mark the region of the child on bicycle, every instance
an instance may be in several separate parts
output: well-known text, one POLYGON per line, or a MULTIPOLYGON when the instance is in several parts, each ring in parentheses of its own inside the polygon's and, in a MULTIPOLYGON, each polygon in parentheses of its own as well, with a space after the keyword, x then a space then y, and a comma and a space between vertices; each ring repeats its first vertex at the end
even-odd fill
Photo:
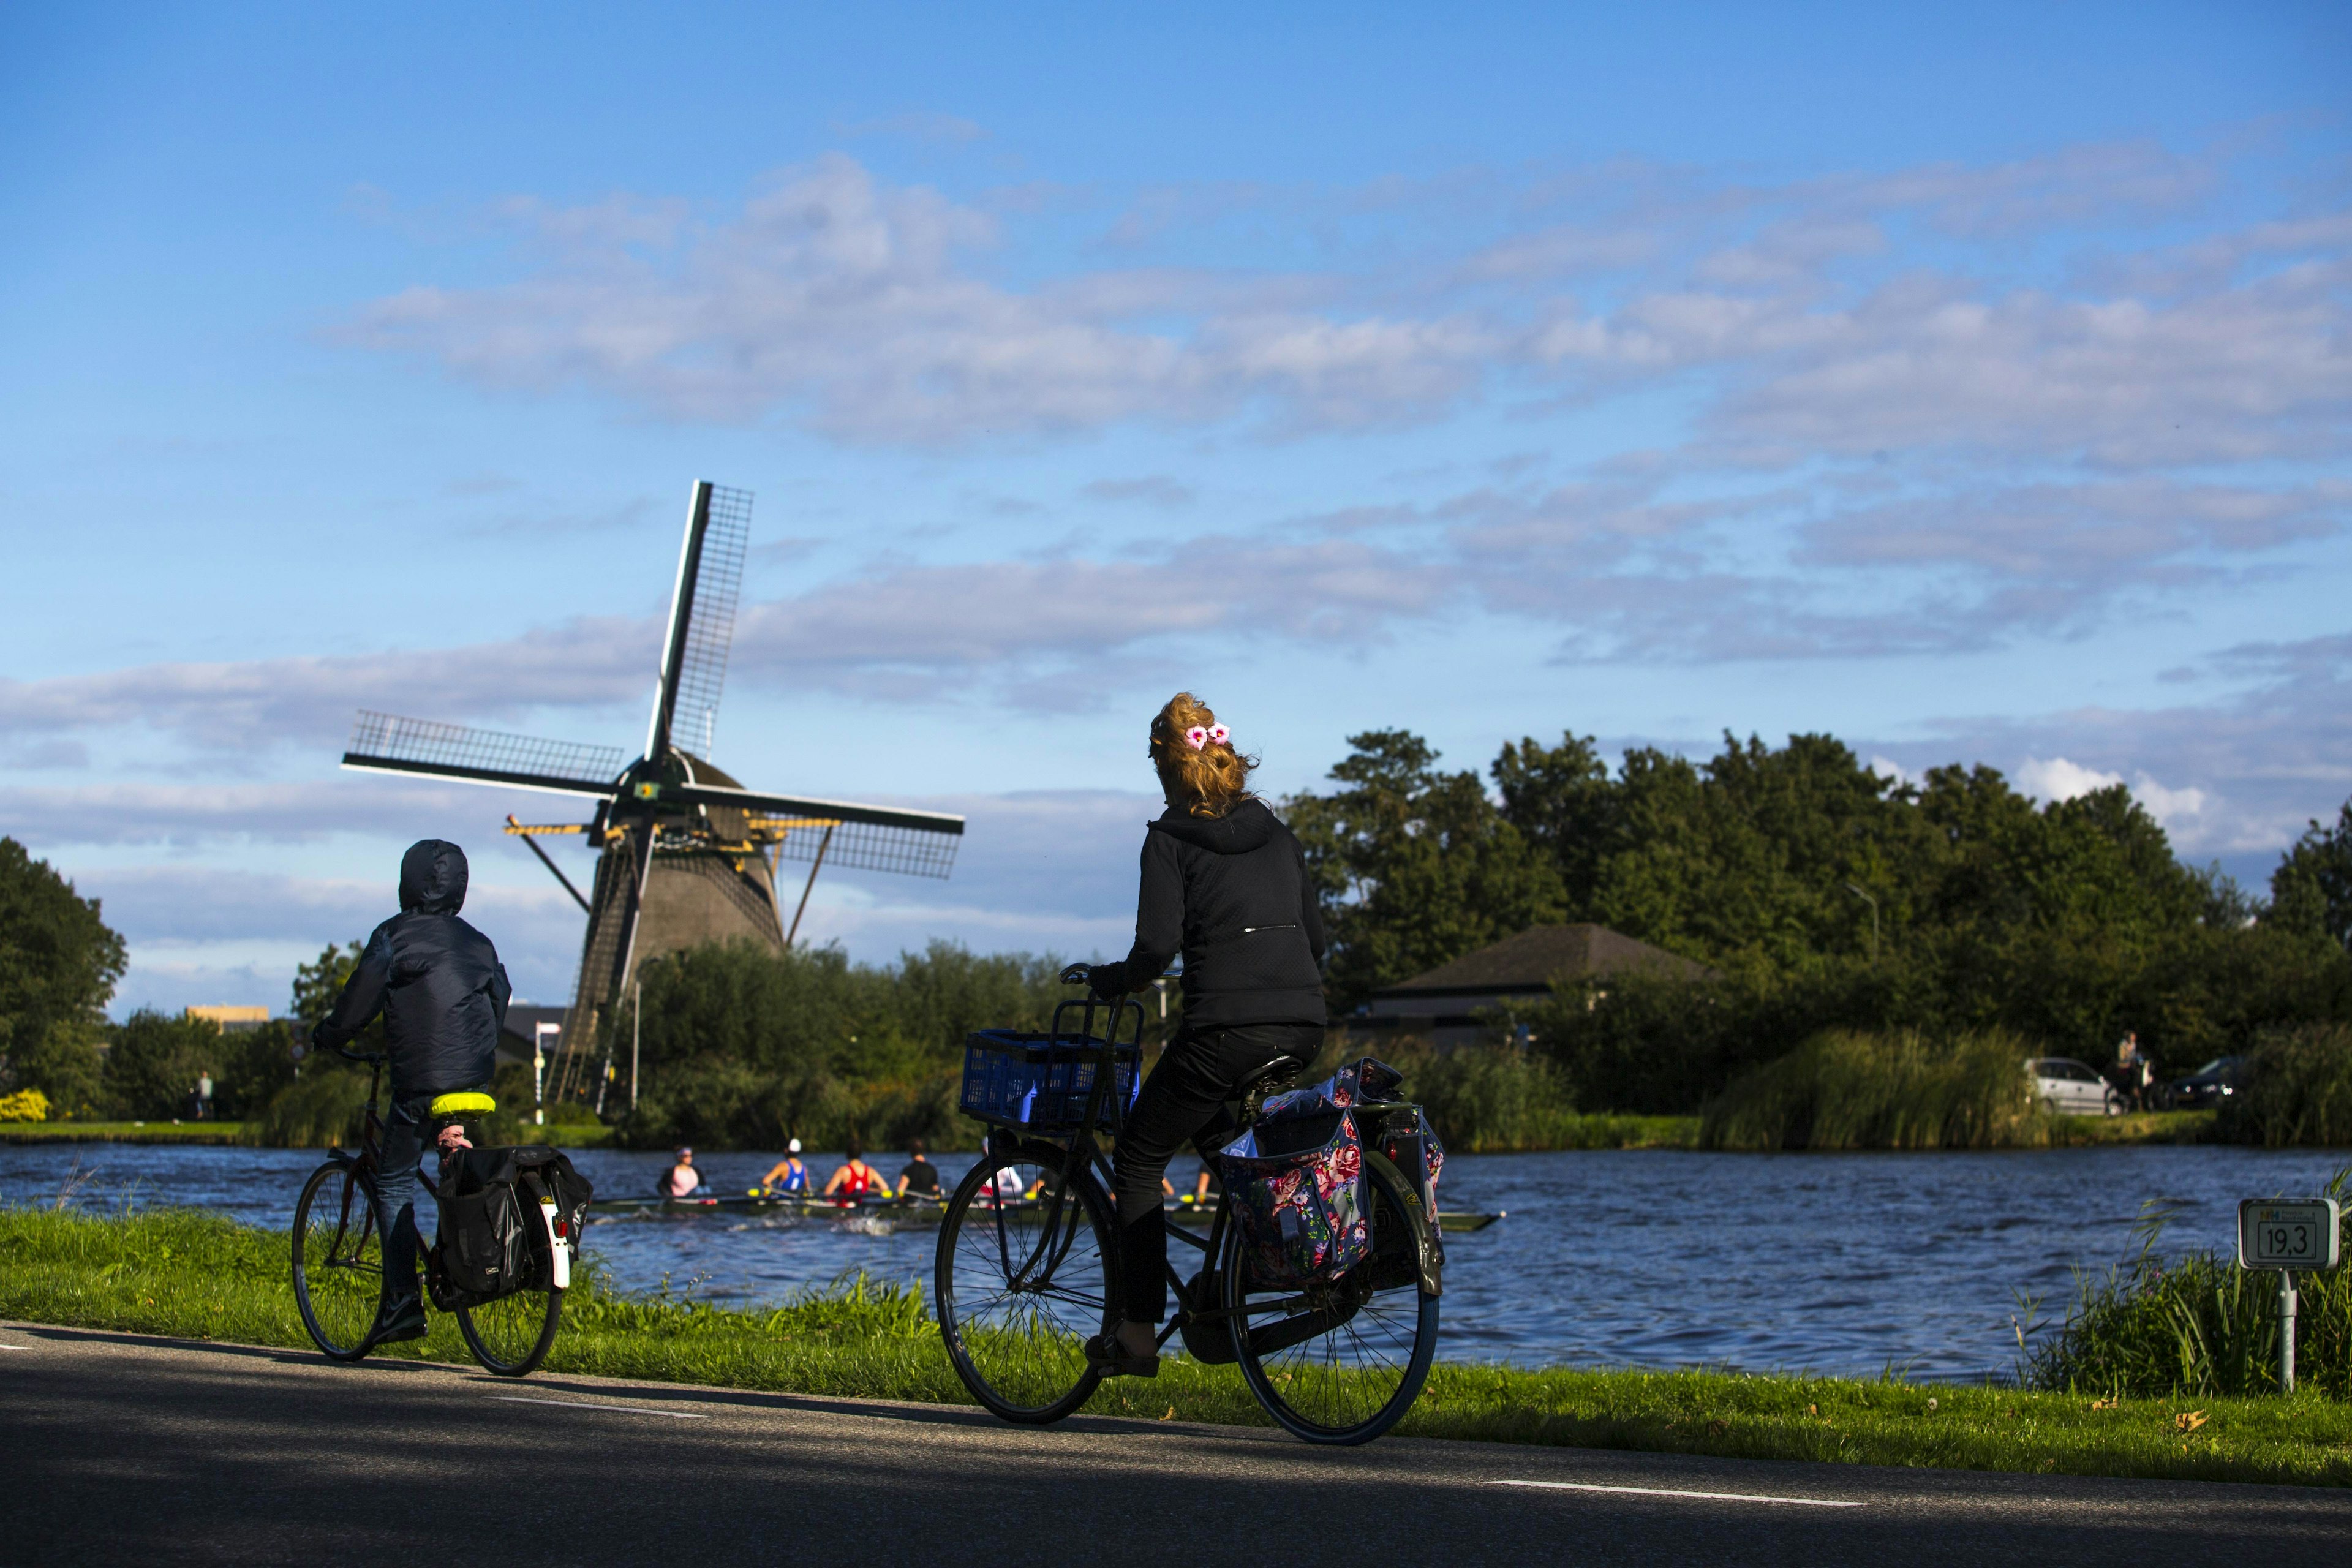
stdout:
POLYGON ((1087 1360, 1111 1374, 1157 1375, 1157 1329, 1166 1309, 1164 1172, 1176 1148, 1189 1139, 1209 1158, 1232 1124, 1228 1103, 1258 1070, 1286 1057, 1309 1062, 1320 1047, 1327 1019, 1320 972, 1326 944, 1315 893, 1297 838, 1246 785, 1256 759, 1240 753, 1213 711, 1188 692, 1179 692, 1152 721, 1148 745, 1168 806, 1149 826, 1143 847, 1136 941, 1119 963, 1070 966, 1062 978, 1107 997, 1139 990, 1161 975, 1174 954, 1182 952, 1183 1027, 1164 1051, 1124 1122, 1114 1153, 1114 1183, 1121 1230, 1120 1320, 1114 1331, 1087 1342, 1087 1360))
POLYGON ((413 1212, 415 1184, 428 1125, 444 1157, 470 1145, 464 1120, 496 1109, 488 1089, 511 986, 490 940, 457 916, 467 889, 468 865, 459 846, 435 838, 413 845, 403 857, 399 884, 400 912, 376 928, 328 1016, 311 1033, 314 1047, 342 1047, 381 1012, 384 1019, 390 1088, 375 1192, 384 1272, 377 1318, 369 1338, 370 1345, 422 1338, 427 1330, 416 1271, 420 1240, 413 1212))

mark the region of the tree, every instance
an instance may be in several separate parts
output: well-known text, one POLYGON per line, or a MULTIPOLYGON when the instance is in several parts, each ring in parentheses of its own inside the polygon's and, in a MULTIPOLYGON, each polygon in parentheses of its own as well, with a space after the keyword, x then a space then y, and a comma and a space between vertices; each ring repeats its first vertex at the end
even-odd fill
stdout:
POLYGON ((227 1055, 221 1029, 208 1019, 169 1016, 143 1007, 113 1030, 104 1074, 107 1103, 112 1114, 124 1118, 167 1120, 184 1114, 201 1076, 217 1073, 227 1055))
POLYGON ((1381 985, 1395 983, 1535 924, 1564 919, 1566 906, 1559 869, 1497 807, 1475 773, 1444 773, 1435 768, 1438 753, 1408 731, 1384 731, 1350 736, 1351 752, 1328 776, 1346 787, 1327 795, 1303 794, 1284 803, 1285 814, 1300 838, 1319 895, 1329 940, 1328 989, 1343 1010, 1381 985))
POLYGON ((40 1089, 63 1114, 80 1114, 92 1108, 100 1090, 98 1046, 103 1009, 126 965, 124 939, 103 923, 99 900, 80 898, 67 880, 10 837, 0 837, 0 1088, 40 1089))
POLYGON ((2305 833, 2284 856, 2271 880, 2273 918, 2280 924, 2323 931, 2339 946, 2352 945, 2352 800, 2345 802, 2334 825, 2325 827, 2312 819, 2305 833))

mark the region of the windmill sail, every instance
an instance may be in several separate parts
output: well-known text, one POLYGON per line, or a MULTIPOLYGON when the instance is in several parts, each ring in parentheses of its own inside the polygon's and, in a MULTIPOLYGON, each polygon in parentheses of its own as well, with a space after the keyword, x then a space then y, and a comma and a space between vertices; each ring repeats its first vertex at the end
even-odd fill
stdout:
MULTIPOLYGON (((554 1079, 557 1099, 586 1087, 594 1055, 610 1049, 616 1010, 639 968, 652 959, 709 943, 750 940, 782 952, 800 922, 785 925, 776 887, 778 861, 947 878, 965 828, 961 816, 747 789, 709 760, 740 591, 752 501, 751 493, 696 480, 662 647, 660 672, 644 753, 630 761, 620 752, 363 710, 341 761, 346 767, 595 797, 593 822, 559 829, 582 835, 599 860, 586 898, 547 860, 588 917, 554 1079)), ((509 818, 509 827, 537 852, 532 828, 509 818)), ((814 869, 799 894, 804 910, 814 869)))
POLYGON ((664 647, 663 663, 646 755, 653 760, 675 744, 707 758, 711 753, 716 711, 723 687, 748 542, 752 494, 696 480, 664 647))
POLYGON ((827 865, 946 879, 950 874, 964 829, 964 818, 950 815, 703 785, 666 788, 663 796, 706 807, 731 807, 745 812, 747 826, 782 834, 781 858, 813 862, 830 831, 830 846, 823 850, 827 865))
POLYGON ((481 784, 600 796, 613 795, 625 759, 617 748, 564 742, 362 710, 341 764, 355 770, 425 774, 481 784))

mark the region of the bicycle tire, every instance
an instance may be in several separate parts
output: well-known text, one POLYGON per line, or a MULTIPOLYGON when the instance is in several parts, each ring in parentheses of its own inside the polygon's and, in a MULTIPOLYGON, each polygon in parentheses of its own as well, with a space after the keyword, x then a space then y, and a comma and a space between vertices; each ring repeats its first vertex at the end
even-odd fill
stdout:
POLYGON ((995 1203, 996 1173, 1011 1167, 1019 1174, 1024 1194, 1041 1175, 1059 1178, 1061 1150, 1033 1143, 1003 1159, 985 1153, 959 1184, 942 1218, 935 1261, 934 1307, 944 1344, 960 1378, 980 1404, 1004 1420, 1022 1425, 1051 1425, 1084 1405, 1104 1375, 1085 1362, 1083 1340, 1110 1330, 1114 1321, 1115 1232, 1108 1200, 1091 1172, 1081 1169, 1070 1188, 1076 1205, 1063 1206, 1054 1238, 1044 1234, 1049 1203, 995 1203), (1052 1258, 1048 1245, 1062 1248, 1040 1286, 1024 1279, 1030 1265, 1052 1258))
POLYGON ((1240 1226, 1230 1230, 1222 1260, 1223 1304, 1238 1364, 1255 1397, 1278 1424, 1306 1442, 1349 1447, 1369 1442, 1391 1429, 1410 1410, 1426 1381, 1438 1339, 1439 1297, 1423 1289, 1404 1249, 1412 1246, 1403 1176, 1390 1161, 1368 1149, 1362 1157, 1371 1197, 1376 1254, 1353 1272, 1360 1277, 1354 1287, 1346 1278, 1328 1289, 1337 1323, 1285 1345, 1265 1342, 1304 1329, 1306 1314, 1273 1310, 1272 1302, 1299 1297, 1297 1290, 1254 1290, 1247 1280, 1240 1226), (1382 1259, 1389 1269, 1402 1269, 1401 1283, 1381 1287, 1382 1259), (1246 1303, 1254 1293, 1263 1304, 1254 1323, 1246 1303))
POLYGON ((564 1290, 551 1286, 540 1289, 526 1289, 478 1306, 459 1306, 455 1312, 462 1336, 479 1364, 496 1375, 520 1378, 538 1369, 551 1346, 559 1325, 564 1290))
POLYGON ((291 1280, 299 1316, 315 1344, 330 1359, 351 1363, 365 1357, 383 1290, 382 1239, 375 1223, 374 1183, 368 1173, 354 1164, 331 1160, 311 1173, 298 1199, 290 1250, 291 1280))

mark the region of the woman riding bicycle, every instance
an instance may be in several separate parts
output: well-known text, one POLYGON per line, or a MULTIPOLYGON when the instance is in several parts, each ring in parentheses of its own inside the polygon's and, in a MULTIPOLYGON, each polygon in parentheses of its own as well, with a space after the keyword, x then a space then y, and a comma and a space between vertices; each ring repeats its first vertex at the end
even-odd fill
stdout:
POLYGON ((1087 1344, 1087 1362, 1111 1374, 1157 1375, 1157 1325, 1166 1311, 1164 1171, 1176 1148, 1189 1139, 1208 1157, 1232 1126, 1228 1105, 1246 1080, 1277 1059, 1311 1060, 1319 1048, 1327 1020, 1320 973, 1326 941, 1299 841, 1245 785, 1256 761, 1239 752, 1212 710, 1188 692, 1179 692, 1150 725, 1150 752, 1168 805, 1150 826, 1143 847, 1136 941, 1128 958, 1115 964, 1071 966, 1062 977, 1105 997, 1134 992, 1160 977, 1181 949, 1184 1027, 1165 1049, 1124 1123, 1114 1154, 1114 1181, 1120 1226, 1119 1323, 1087 1344))

